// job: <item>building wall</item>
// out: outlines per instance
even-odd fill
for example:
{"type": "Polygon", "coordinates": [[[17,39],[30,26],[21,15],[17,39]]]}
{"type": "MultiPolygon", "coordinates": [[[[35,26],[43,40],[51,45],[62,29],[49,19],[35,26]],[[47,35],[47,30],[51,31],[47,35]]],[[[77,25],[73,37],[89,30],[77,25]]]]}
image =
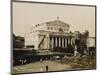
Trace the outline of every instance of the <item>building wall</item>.
{"type": "Polygon", "coordinates": [[[47,31],[55,32],[59,32],[60,29],[62,29],[62,31],[66,32],[70,31],[68,30],[70,29],[65,26],[61,27],[63,26],[47,26],[47,31]]]}
{"type": "Polygon", "coordinates": [[[17,36],[13,35],[13,48],[23,48],[25,45],[25,38],[20,36],[17,36]]]}
{"type": "Polygon", "coordinates": [[[47,31],[58,32],[59,32],[59,29],[62,29],[62,31],[67,32],[69,31],[69,25],[59,20],[53,20],[55,21],[48,22],[46,23],[47,29],[47,31]]]}
{"type": "Polygon", "coordinates": [[[38,34],[38,32],[33,32],[35,33],[29,33],[25,38],[25,46],[32,46],[33,45],[35,49],[37,49],[38,41],[39,43],[38,37],[39,39],[38,34]]]}

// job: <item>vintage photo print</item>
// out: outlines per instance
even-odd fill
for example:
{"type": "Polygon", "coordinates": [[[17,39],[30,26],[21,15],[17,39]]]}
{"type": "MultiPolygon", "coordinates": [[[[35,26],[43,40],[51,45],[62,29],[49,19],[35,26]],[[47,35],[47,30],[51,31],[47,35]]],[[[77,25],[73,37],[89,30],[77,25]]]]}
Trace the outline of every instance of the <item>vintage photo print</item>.
{"type": "Polygon", "coordinates": [[[69,4],[41,2],[23,1],[12,0],[11,5],[11,21],[12,33],[11,31],[12,37],[12,63],[12,74],[13,74],[35,73],[54,72],[64,71],[83,70],[91,70],[96,69],[96,6],[94,5],[69,4]]]}

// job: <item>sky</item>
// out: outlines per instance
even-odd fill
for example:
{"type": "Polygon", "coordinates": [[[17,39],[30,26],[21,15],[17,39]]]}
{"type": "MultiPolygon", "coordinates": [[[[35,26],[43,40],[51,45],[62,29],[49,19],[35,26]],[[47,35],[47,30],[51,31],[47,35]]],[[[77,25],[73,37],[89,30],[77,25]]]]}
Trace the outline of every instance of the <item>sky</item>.
{"type": "Polygon", "coordinates": [[[89,36],[95,37],[95,7],[83,6],[62,5],[48,4],[32,3],[27,3],[23,2],[25,3],[19,2],[13,2],[12,9],[12,15],[13,23],[12,21],[13,29],[13,33],[18,36],[24,36],[28,34],[34,25],[47,22],[50,21],[56,20],[58,16],[59,18],[59,20],[63,21],[68,24],[70,25],[70,31],[74,32],[75,31],[85,32],[83,31],[87,30],[89,31],[89,36]]]}

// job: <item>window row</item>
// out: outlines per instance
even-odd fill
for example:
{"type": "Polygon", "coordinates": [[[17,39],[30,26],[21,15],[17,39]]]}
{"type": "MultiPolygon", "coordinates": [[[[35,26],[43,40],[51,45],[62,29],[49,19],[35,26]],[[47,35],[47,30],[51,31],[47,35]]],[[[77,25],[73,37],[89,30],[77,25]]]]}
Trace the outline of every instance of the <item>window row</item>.
{"type": "Polygon", "coordinates": [[[68,28],[64,29],[66,28],[62,28],[52,27],[47,27],[48,30],[57,30],[62,29],[64,31],[68,31],[69,29],[68,28]]]}

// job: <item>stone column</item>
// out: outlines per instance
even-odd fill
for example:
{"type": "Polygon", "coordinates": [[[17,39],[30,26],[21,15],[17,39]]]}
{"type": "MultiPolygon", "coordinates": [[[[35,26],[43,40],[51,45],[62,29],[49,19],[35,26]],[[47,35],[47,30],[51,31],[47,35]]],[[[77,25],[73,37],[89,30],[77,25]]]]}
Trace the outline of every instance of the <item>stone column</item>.
{"type": "Polygon", "coordinates": [[[65,38],[65,48],[67,48],[67,38],[65,38]]]}
{"type": "Polygon", "coordinates": [[[71,46],[73,43],[73,38],[71,38],[71,46]]]}
{"type": "Polygon", "coordinates": [[[61,41],[59,36],[59,47],[61,47],[61,41]]]}
{"type": "Polygon", "coordinates": [[[52,50],[54,47],[54,37],[52,37],[52,50]]]}
{"type": "Polygon", "coordinates": [[[59,47],[59,38],[57,36],[57,47],[59,47]]]}
{"type": "Polygon", "coordinates": [[[47,37],[47,49],[50,49],[50,38],[48,34],[47,37]]]}
{"type": "Polygon", "coordinates": [[[68,36],[68,46],[70,43],[70,38],[68,36]]]}
{"type": "Polygon", "coordinates": [[[55,46],[57,47],[57,42],[58,44],[57,39],[57,37],[55,37],[55,43],[56,45],[55,46]]]}

